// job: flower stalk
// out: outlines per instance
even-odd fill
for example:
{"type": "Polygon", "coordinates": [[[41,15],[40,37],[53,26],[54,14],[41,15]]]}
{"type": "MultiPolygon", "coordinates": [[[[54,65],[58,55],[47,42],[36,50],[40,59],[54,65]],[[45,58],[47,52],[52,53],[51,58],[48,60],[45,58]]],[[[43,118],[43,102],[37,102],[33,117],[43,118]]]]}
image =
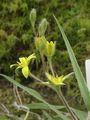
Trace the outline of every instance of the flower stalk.
{"type": "MultiPolygon", "coordinates": [[[[62,92],[59,87],[55,87],[55,89],[54,89],[56,92],[60,100],[62,100],[63,103],[66,107],[71,116],[73,120],[78,120],[78,118],[77,117],[71,109],[68,103],[62,93],[62,92]]],[[[54,75],[54,72],[51,61],[49,61],[50,63],[49,64],[52,75],[54,75]]]]}
{"type": "Polygon", "coordinates": [[[25,116],[24,120],[27,120],[29,115],[29,110],[28,110],[25,116]]]}
{"type": "Polygon", "coordinates": [[[41,79],[37,78],[34,74],[31,73],[28,75],[39,82],[43,82],[41,79]]]}
{"type": "Polygon", "coordinates": [[[44,72],[45,70],[45,64],[44,55],[40,52],[41,59],[43,68],[44,72]]]}
{"type": "Polygon", "coordinates": [[[52,62],[50,58],[50,60],[48,59],[50,69],[53,76],[55,76],[52,65],[52,62]]]}
{"type": "Polygon", "coordinates": [[[73,120],[78,120],[77,116],[75,114],[70,107],[68,103],[63,95],[60,87],[57,87],[56,90],[56,92],[60,100],[62,100],[63,104],[66,106],[67,110],[70,114],[73,120]]]}

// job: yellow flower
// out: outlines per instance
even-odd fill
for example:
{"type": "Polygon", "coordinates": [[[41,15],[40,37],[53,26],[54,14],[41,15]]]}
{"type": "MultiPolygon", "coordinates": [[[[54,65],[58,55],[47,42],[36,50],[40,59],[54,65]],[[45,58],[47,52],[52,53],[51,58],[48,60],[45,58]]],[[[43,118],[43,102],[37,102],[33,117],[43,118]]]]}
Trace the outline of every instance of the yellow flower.
{"type": "Polygon", "coordinates": [[[71,73],[65,76],[64,75],[60,76],[55,76],[55,77],[51,75],[48,73],[46,73],[46,75],[49,81],[53,83],[53,84],[57,86],[60,85],[64,85],[64,83],[63,83],[65,79],[66,79],[71,75],[73,74],[71,73]]]}
{"type": "Polygon", "coordinates": [[[50,41],[49,43],[47,40],[46,47],[46,55],[49,59],[50,58],[54,55],[55,51],[56,42],[50,41]]]}
{"type": "Polygon", "coordinates": [[[26,79],[27,78],[28,78],[30,71],[29,72],[29,67],[28,66],[31,61],[31,60],[36,58],[35,54],[31,54],[31,55],[27,57],[23,57],[19,58],[19,63],[18,60],[16,64],[14,64],[10,65],[10,69],[11,68],[14,66],[18,67],[17,68],[17,69],[21,68],[22,69],[22,73],[26,79]]]}

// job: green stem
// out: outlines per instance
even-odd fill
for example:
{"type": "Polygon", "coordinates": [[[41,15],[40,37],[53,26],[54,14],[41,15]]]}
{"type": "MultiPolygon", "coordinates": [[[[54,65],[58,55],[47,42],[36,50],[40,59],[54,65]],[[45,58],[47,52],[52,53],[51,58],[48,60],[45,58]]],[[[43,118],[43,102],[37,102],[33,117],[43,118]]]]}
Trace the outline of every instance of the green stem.
{"type": "Polygon", "coordinates": [[[28,75],[39,82],[44,82],[42,80],[38,78],[33,74],[30,72],[30,75],[28,75]]]}
{"type": "Polygon", "coordinates": [[[24,120],[28,120],[27,119],[29,115],[29,111],[28,110],[25,116],[24,120]]]}
{"type": "Polygon", "coordinates": [[[40,50],[41,61],[42,60],[43,69],[45,72],[45,63],[43,54],[42,54],[40,50]]]}
{"type": "Polygon", "coordinates": [[[29,76],[33,78],[35,80],[39,82],[39,85],[41,82],[42,85],[46,85],[47,86],[55,91],[55,88],[53,87],[49,84],[46,83],[48,82],[42,82],[44,81],[40,79],[33,74],[31,72],[29,76]]]}
{"type": "MultiPolygon", "coordinates": [[[[66,107],[68,111],[71,115],[73,120],[78,120],[78,118],[77,117],[71,109],[64,96],[63,95],[61,90],[59,89],[60,90],[56,90],[57,94],[58,95],[60,100],[62,100],[63,103],[66,107]]],[[[47,60],[49,61],[50,70],[51,70],[53,76],[55,76],[54,71],[53,69],[51,60],[47,60]]]]}
{"type": "Polygon", "coordinates": [[[14,91],[17,99],[22,106],[22,101],[19,93],[18,88],[17,86],[14,86],[14,91]]]}
{"type": "Polygon", "coordinates": [[[67,110],[70,114],[73,120],[78,120],[77,116],[76,116],[70,107],[68,103],[62,93],[61,89],[58,87],[58,89],[56,89],[56,92],[60,100],[62,100],[63,104],[66,106],[67,110]]]}
{"type": "MultiPolygon", "coordinates": [[[[16,99],[22,106],[22,101],[19,93],[18,88],[16,85],[13,85],[14,94],[16,98],[16,99]]],[[[15,71],[14,76],[14,81],[16,79],[17,71],[15,71]]]]}
{"type": "MultiPolygon", "coordinates": [[[[58,95],[60,100],[62,100],[63,103],[66,107],[68,111],[71,115],[73,119],[74,120],[78,120],[78,119],[73,112],[65,99],[65,98],[62,93],[60,89],[53,89],[52,87],[48,86],[49,87],[56,91],[57,95],[58,95]]],[[[38,78],[34,75],[31,73],[30,72],[30,77],[31,77],[36,80],[40,82],[41,84],[42,82],[42,80],[38,78]]]]}
{"type": "Polygon", "coordinates": [[[52,61],[48,59],[50,69],[53,76],[55,76],[52,65],[52,61]]]}

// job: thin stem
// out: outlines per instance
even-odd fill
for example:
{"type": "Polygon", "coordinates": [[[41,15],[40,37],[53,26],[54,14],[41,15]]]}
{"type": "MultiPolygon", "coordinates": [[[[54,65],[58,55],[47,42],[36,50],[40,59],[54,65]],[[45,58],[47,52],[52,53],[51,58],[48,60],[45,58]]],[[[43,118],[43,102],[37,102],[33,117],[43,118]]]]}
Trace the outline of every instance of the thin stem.
{"type": "Polygon", "coordinates": [[[52,61],[50,60],[48,60],[51,72],[53,76],[55,76],[54,71],[52,65],[52,61]]]}
{"type": "Polygon", "coordinates": [[[4,104],[0,103],[0,107],[4,112],[9,114],[10,112],[9,111],[4,104]]]}
{"type": "MultiPolygon", "coordinates": [[[[13,85],[13,89],[16,100],[22,105],[22,101],[19,93],[18,88],[16,85],[13,85]]],[[[16,78],[16,72],[15,70],[14,77],[14,81],[16,78]]]]}
{"type": "Polygon", "coordinates": [[[41,61],[42,59],[43,70],[45,70],[45,63],[43,54],[42,54],[40,50],[41,61]]]}
{"type": "Polygon", "coordinates": [[[86,120],[90,120],[90,112],[89,110],[88,115],[86,120]]]}
{"type": "Polygon", "coordinates": [[[24,120],[28,120],[27,119],[29,115],[29,111],[28,110],[24,119],[24,120]]]}
{"type": "Polygon", "coordinates": [[[31,113],[32,115],[37,117],[37,120],[44,120],[40,117],[41,116],[36,113],[30,111],[30,115],[31,113]]]}
{"type": "Polygon", "coordinates": [[[17,101],[19,103],[16,92],[15,87],[17,86],[13,85],[13,91],[15,99],[15,101],[17,101]]]}
{"type": "Polygon", "coordinates": [[[58,96],[61,101],[62,99],[63,104],[65,105],[68,111],[71,115],[73,120],[78,120],[77,116],[76,116],[70,107],[68,103],[63,95],[61,89],[60,91],[60,87],[58,90],[56,90],[58,96]]]}
{"type": "MultiPolygon", "coordinates": [[[[78,120],[77,116],[75,115],[69,106],[64,96],[63,95],[61,90],[59,88],[59,92],[58,90],[56,90],[57,94],[58,95],[60,100],[62,100],[63,103],[66,107],[68,111],[71,115],[73,119],[74,120],[78,120]]],[[[48,60],[49,62],[50,69],[52,73],[53,76],[56,76],[54,74],[54,70],[53,69],[51,60],[48,60]]]]}
{"type": "Polygon", "coordinates": [[[14,104],[15,107],[18,108],[18,110],[21,110],[26,112],[26,114],[24,119],[29,116],[28,116],[30,114],[30,115],[36,116],[38,119],[37,120],[42,120],[41,117],[36,113],[29,111],[29,108],[23,105],[19,105],[16,103],[14,104]],[[30,112],[28,113],[28,111],[30,112]],[[27,114],[28,114],[28,115],[27,114]]]}
{"type": "MultiPolygon", "coordinates": [[[[78,120],[78,118],[76,117],[71,109],[68,104],[66,100],[65,99],[65,98],[60,90],[61,89],[57,90],[56,89],[57,95],[58,95],[60,100],[62,100],[63,104],[64,104],[71,115],[73,119],[74,120],[78,120]]],[[[30,72],[30,76],[34,79],[42,83],[42,80],[38,78],[34,75],[31,73],[30,72]]]]}
{"type": "Polygon", "coordinates": [[[17,97],[21,105],[22,105],[22,101],[18,90],[17,86],[15,86],[15,90],[16,90],[17,97]]]}
{"type": "Polygon", "coordinates": [[[39,82],[44,82],[42,80],[38,78],[33,74],[30,72],[30,75],[28,75],[39,82]]]}
{"type": "Polygon", "coordinates": [[[41,84],[45,85],[54,90],[55,90],[51,85],[46,82],[42,82],[44,81],[40,79],[33,74],[31,72],[29,76],[36,80],[36,82],[37,80],[39,84],[41,84]]]}
{"type": "Polygon", "coordinates": [[[12,114],[6,107],[4,104],[0,103],[0,106],[3,112],[1,113],[0,114],[1,114],[5,116],[9,117],[15,120],[24,120],[21,118],[17,117],[17,116],[12,114]]]}

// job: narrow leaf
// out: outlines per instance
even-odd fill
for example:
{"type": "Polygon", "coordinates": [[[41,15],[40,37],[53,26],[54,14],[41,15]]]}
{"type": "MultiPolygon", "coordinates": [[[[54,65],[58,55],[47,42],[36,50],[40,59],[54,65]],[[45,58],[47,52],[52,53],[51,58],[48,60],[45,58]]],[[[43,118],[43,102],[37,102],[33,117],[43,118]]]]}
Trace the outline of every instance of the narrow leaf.
{"type": "MultiPolygon", "coordinates": [[[[30,109],[34,109],[45,110],[49,110],[50,109],[46,104],[42,103],[32,103],[27,105],[30,109]]],[[[64,109],[65,107],[64,106],[52,105],[50,106],[55,106],[56,109],[64,109]]]]}
{"type": "Polygon", "coordinates": [[[74,72],[75,72],[76,79],[77,79],[81,94],[83,98],[84,102],[86,105],[88,110],[90,110],[90,94],[86,84],[85,79],[82,73],[78,64],[75,56],[70,44],[68,40],[66,35],[65,34],[63,29],[59,23],[56,17],[54,16],[56,22],[61,33],[65,43],[69,56],[73,67],[74,72]]]}
{"type": "Polygon", "coordinates": [[[44,103],[45,104],[53,111],[61,118],[63,119],[61,120],[71,120],[68,118],[64,115],[58,110],[54,107],[56,106],[53,106],[45,101],[40,94],[36,91],[30,88],[24,86],[19,83],[11,78],[5,75],[1,74],[0,75],[1,76],[5,78],[10,82],[17,86],[18,87],[19,87],[34,97],[38,100],[44,103]]]}
{"type": "Polygon", "coordinates": [[[79,120],[86,120],[88,112],[87,114],[86,112],[75,109],[73,109],[73,110],[77,116],[78,116],[79,120]]]}
{"type": "Polygon", "coordinates": [[[45,111],[43,111],[44,116],[48,119],[46,120],[55,120],[45,111]]]}

